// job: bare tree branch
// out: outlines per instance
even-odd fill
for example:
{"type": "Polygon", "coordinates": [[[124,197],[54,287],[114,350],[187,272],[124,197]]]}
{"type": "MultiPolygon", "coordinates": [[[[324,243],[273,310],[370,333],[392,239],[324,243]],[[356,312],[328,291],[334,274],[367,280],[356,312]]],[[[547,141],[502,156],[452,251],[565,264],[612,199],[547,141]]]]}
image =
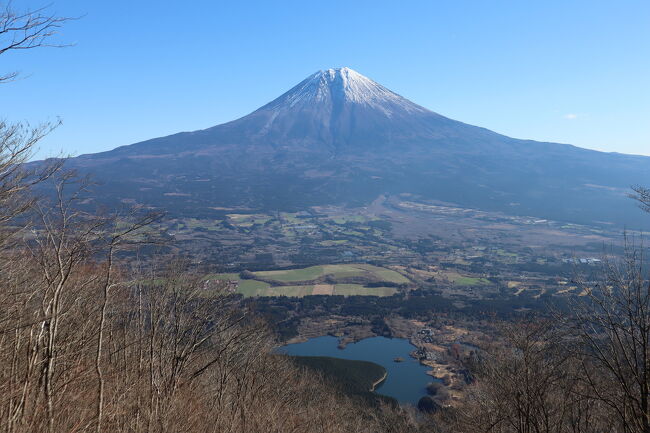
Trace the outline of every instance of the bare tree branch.
{"type": "MultiPolygon", "coordinates": [[[[12,2],[0,2],[0,56],[10,51],[25,50],[41,47],[63,47],[68,45],[50,42],[65,22],[69,21],[74,18],[59,17],[55,14],[48,12],[49,6],[42,7],[34,10],[16,11],[12,6],[12,2]]],[[[20,74],[16,71],[9,71],[0,76],[0,84],[14,80],[20,74]]]]}

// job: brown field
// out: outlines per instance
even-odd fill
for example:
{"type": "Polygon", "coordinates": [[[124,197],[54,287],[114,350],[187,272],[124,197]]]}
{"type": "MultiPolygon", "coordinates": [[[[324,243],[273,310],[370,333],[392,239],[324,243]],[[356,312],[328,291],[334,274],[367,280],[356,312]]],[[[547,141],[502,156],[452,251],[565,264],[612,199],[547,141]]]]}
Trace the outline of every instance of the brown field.
{"type": "Polygon", "coordinates": [[[333,295],[335,287],[334,285],[326,284],[315,284],[312,293],[312,295],[333,295]]]}

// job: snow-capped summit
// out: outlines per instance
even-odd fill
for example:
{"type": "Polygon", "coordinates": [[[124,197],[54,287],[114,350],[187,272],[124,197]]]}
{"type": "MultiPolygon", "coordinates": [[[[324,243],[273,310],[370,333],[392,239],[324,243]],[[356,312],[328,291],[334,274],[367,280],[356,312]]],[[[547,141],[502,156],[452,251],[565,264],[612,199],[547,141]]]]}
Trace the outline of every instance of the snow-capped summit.
{"type": "Polygon", "coordinates": [[[439,135],[446,125],[455,122],[414,103],[350,68],[345,67],[317,71],[279,97],[245,117],[218,127],[222,130],[246,131],[246,139],[251,143],[262,142],[279,146],[314,146],[330,148],[338,152],[350,147],[369,146],[375,148],[401,142],[418,142],[439,135]]]}
{"type": "MultiPolygon", "coordinates": [[[[127,198],[150,206],[173,206],[173,213],[194,217],[229,207],[271,211],[307,209],[311,206],[336,205],[364,206],[379,197],[408,193],[420,198],[454,203],[460,206],[565,221],[629,222],[635,210],[623,192],[631,184],[650,184],[650,158],[607,154],[555,143],[543,143],[515,139],[441,116],[414,103],[349,68],[319,70],[276,99],[242,118],[206,129],[157,138],[103,153],[79,157],[68,162],[70,168],[90,171],[107,185],[98,196],[118,204],[127,198]]],[[[638,219],[639,228],[647,223],[638,219]]]]}
{"type": "Polygon", "coordinates": [[[281,107],[287,104],[291,107],[301,104],[328,103],[351,103],[365,105],[381,111],[388,117],[395,111],[404,110],[408,112],[426,112],[426,109],[413,103],[363,75],[347,67],[318,71],[278,98],[265,107],[281,107]]]}

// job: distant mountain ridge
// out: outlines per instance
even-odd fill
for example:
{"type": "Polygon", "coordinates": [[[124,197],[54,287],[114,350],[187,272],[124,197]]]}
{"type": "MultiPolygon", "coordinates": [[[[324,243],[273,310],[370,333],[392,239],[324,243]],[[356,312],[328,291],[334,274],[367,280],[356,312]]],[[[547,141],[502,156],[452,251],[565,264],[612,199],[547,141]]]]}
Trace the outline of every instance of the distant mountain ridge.
{"type": "Polygon", "coordinates": [[[133,201],[189,216],[211,216],[218,207],[240,207],[270,210],[304,209],[309,206],[329,204],[364,205],[382,194],[411,193],[426,199],[435,199],[464,206],[585,223],[608,222],[619,224],[642,224],[643,218],[626,194],[632,184],[650,185],[650,157],[604,153],[562,144],[513,139],[488,130],[447,118],[412,102],[349,68],[338,68],[316,72],[276,99],[240,119],[199,131],[179,133],[72,159],[69,166],[94,173],[102,183],[102,202],[133,201]]]}

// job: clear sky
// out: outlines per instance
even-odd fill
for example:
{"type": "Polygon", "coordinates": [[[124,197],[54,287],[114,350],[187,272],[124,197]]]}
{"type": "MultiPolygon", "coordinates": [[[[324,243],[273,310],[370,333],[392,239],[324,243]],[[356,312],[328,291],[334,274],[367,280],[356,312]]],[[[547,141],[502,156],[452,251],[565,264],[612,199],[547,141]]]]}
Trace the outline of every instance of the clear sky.
{"type": "MultiPolygon", "coordinates": [[[[514,137],[568,143],[600,150],[650,155],[650,0],[440,1],[350,1],[273,1],[53,0],[51,9],[63,15],[84,17],[65,26],[57,40],[76,45],[66,49],[47,49],[4,55],[0,60],[0,72],[17,69],[24,73],[20,81],[0,86],[0,116],[8,120],[36,122],[61,118],[64,124],[43,142],[41,157],[62,152],[75,155],[100,151],[175,132],[202,129],[240,117],[267,103],[318,69],[348,66],[415,102],[441,114],[514,137]]],[[[40,6],[48,2],[14,1],[15,8],[40,6]]]]}

